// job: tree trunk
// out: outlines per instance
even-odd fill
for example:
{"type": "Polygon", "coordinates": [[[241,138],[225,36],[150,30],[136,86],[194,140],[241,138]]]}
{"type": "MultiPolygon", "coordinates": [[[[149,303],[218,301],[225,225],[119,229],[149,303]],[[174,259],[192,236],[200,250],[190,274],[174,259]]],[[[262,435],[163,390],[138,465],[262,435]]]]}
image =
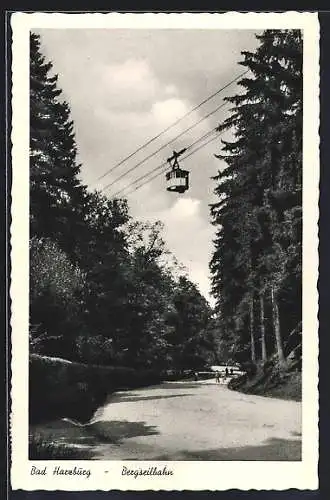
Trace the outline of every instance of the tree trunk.
{"type": "Polygon", "coordinates": [[[255,347],[254,328],[254,313],[253,294],[250,300],[250,332],[251,352],[251,360],[254,364],[256,361],[256,352],[255,347]]]}
{"type": "Polygon", "coordinates": [[[264,297],[263,292],[259,292],[260,310],[260,318],[261,338],[261,345],[262,361],[264,364],[267,360],[266,338],[265,333],[265,328],[264,307],[264,297]]]}
{"type": "Polygon", "coordinates": [[[273,327],[275,335],[277,350],[278,357],[279,361],[281,367],[286,367],[286,359],[284,355],[283,348],[282,337],[281,339],[280,324],[279,311],[277,299],[273,286],[271,286],[271,295],[272,307],[273,323],[273,327]]]}

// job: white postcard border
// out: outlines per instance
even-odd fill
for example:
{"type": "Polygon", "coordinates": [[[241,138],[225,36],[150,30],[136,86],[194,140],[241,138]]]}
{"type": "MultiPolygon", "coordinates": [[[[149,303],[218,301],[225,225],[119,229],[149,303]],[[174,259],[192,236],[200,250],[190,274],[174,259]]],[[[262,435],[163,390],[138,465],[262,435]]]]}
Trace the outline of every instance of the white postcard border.
{"type": "Polygon", "coordinates": [[[12,267],[10,291],[11,302],[12,373],[11,388],[12,410],[10,418],[12,454],[11,485],[13,489],[36,490],[207,490],[248,489],[282,490],[291,488],[306,489],[317,489],[318,441],[318,295],[317,290],[318,268],[318,225],[319,170],[319,28],[317,13],[295,12],[276,13],[174,14],[151,14],[93,13],[77,14],[39,13],[14,13],[10,19],[13,32],[12,51],[12,157],[11,258],[12,267]],[[29,267],[28,255],[29,223],[28,217],[29,203],[29,31],[38,28],[66,28],[199,29],[302,29],[304,38],[304,72],[303,221],[303,416],[302,462],[298,462],[172,461],[163,462],[143,461],[56,461],[34,462],[28,460],[28,338],[29,304],[28,297],[29,267]],[[30,474],[33,463],[39,467],[46,465],[50,471],[58,464],[66,468],[76,465],[92,471],[90,477],[49,476],[43,477],[30,474]],[[137,478],[122,475],[123,464],[129,468],[149,468],[156,465],[173,471],[173,475],[161,477],[142,476],[137,478]]]}

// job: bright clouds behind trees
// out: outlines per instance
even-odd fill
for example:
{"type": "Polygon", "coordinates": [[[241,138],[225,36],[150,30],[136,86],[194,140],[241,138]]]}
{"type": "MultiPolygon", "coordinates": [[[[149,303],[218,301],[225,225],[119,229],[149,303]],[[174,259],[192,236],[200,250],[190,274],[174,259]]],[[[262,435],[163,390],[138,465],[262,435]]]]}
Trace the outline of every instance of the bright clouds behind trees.
{"type": "MultiPolygon", "coordinates": [[[[32,344],[47,353],[91,362],[179,368],[198,366],[212,360],[213,337],[218,334],[222,351],[241,360],[266,360],[274,351],[285,365],[290,332],[301,322],[301,212],[302,170],[301,160],[302,106],[302,45],[300,33],[295,31],[266,31],[259,39],[259,48],[254,52],[245,52],[242,65],[254,74],[241,80],[242,93],[226,100],[232,105],[232,114],[219,128],[235,132],[233,141],[224,143],[221,158],[228,166],[216,177],[218,202],[212,206],[212,217],[216,231],[215,246],[211,266],[218,319],[215,327],[210,308],[197,289],[182,273],[178,266],[167,266],[165,237],[172,247],[185,248],[185,258],[191,265],[191,274],[201,283],[205,274],[199,266],[198,258],[213,233],[213,227],[206,228],[201,218],[201,200],[193,196],[180,199],[169,208],[150,198],[147,203],[155,203],[154,217],[143,216],[143,223],[131,219],[126,200],[115,200],[87,190],[79,181],[80,168],[74,128],[68,104],[62,100],[52,68],[42,57],[38,37],[31,35],[31,255],[31,329],[33,339],[41,337],[44,342],[32,344]],[[56,312],[50,325],[46,312],[55,308],[56,312]],[[160,217],[166,224],[164,232],[157,221],[160,217]],[[62,340],[47,342],[47,334],[62,340]],[[55,273],[54,262],[59,262],[55,273]]],[[[172,94],[176,90],[172,86],[163,102],[172,102],[171,108],[155,107],[154,112],[166,123],[184,109],[172,94]]],[[[148,67],[140,61],[135,63],[135,86],[141,85],[140,76],[148,80],[150,94],[156,84],[148,75],[148,67]]],[[[118,62],[116,75],[109,70],[103,77],[124,84],[131,67],[118,62]]],[[[94,141],[95,130],[91,130],[88,140],[94,141]]],[[[198,184],[198,176],[193,175],[194,186],[198,184]]]]}
{"type": "MultiPolygon", "coordinates": [[[[299,31],[268,30],[258,37],[260,44],[255,53],[243,52],[244,59],[240,64],[251,70],[252,76],[241,79],[240,84],[244,90],[243,94],[226,99],[233,105],[231,116],[220,126],[219,130],[231,129],[234,133],[234,141],[223,143],[221,159],[227,163],[227,167],[215,177],[218,202],[213,205],[211,210],[213,222],[217,229],[214,254],[211,263],[213,288],[221,331],[221,339],[231,345],[237,358],[243,361],[249,360],[255,363],[259,358],[264,362],[275,352],[281,365],[285,367],[290,332],[298,328],[301,321],[302,196],[302,37],[299,31]]],[[[300,341],[299,334],[290,348],[297,347],[300,341]]]]}
{"type": "MultiPolygon", "coordinates": [[[[30,252],[30,304],[31,346],[36,352],[97,364],[111,364],[162,369],[171,367],[177,369],[200,367],[213,359],[211,308],[194,285],[182,275],[179,266],[169,266],[162,234],[162,226],[157,222],[141,224],[131,219],[126,200],[108,198],[95,191],[90,193],[79,181],[80,166],[77,161],[78,150],[69,105],[61,99],[61,92],[57,85],[57,76],[51,76],[52,64],[45,61],[41,53],[39,36],[31,34],[30,97],[31,101],[30,166],[31,195],[30,216],[31,233],[30,252]]],[[[107,78],[123,78],[120,72],[107,78]]]]}

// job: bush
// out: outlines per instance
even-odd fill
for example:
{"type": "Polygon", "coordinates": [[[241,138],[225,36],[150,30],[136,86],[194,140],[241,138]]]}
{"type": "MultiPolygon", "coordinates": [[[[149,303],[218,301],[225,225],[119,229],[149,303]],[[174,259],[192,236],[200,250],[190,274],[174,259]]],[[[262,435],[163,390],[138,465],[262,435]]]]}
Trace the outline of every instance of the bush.
{"type": "Polygon", "coordinates": [[[67,460],[88,459],[86,451],[79,449],[75,447],[57,443],[42,438],[41,436],[33,434],[29,436],[29,460],[67,460]]]}
{"type": "Polygon", "coordinates": [[[138,371],[131,368],[90,365],[72,362],[63,359],[31,354],[29,365],[29,412],[30,422],[34,423],[54,418],[69,417],[74,418],[82,422],[88,422],[97,408],[105,402],[107,395],[116,390],[146,386],[160,382],[160,375],[150,370],[138,371]]]}
{"type": "Polygon", "coordinates": [[[46,238],[33,237],[30,241],[30,319],[31,323],[30,330],[30,346],[31,352],[36,352],[40,354],[56,355],[60,353],[64,356],[71,354],[74,347],[73,338],[76,332],[82,329],[82,313],[83,303],[82,298],[85,288],[85,275],[78,267],[71,262],[69,256],[61,250],[58,244],[46,238]]]}
{"type": "Polygon", "coordinates": [[[241,363],[240,367],[242,371],[244,371],[246,374],[248,378],[252,378],[256,375],[257,371],[257,365],[254,363],[250,361],[246,361],[246,362],[241,363]]]}

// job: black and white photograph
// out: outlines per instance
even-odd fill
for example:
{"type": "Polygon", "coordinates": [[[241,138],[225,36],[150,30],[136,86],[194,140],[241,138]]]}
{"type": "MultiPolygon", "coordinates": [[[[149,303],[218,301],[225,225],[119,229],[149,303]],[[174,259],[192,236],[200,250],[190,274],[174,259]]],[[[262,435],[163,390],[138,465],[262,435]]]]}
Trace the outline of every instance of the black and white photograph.
{"type": "Polygon", "coordinates": [[[18,486],[29,478],[33,489],[71,489],[69,481],[83,489],[104,489],[107,479],[118,488],[173,489],[173,484],[199,490],[194,465],[202,464],[211,476],[211,490],[235,486],[235,470],[243,470],[249,487],[278,471],[292,470],[291,478],[279,477],[281,488],[299,487],[295,480],[317,487],[317,327],[318,79],[317,40],[317,15],[285,13],[237,17],[190,15],[187,24],[181,15],[118,15],[118,22],[94,15],[20,14],[13,15],[13,271],[12,290],[13,452],[12,481],[18,486]]]}

